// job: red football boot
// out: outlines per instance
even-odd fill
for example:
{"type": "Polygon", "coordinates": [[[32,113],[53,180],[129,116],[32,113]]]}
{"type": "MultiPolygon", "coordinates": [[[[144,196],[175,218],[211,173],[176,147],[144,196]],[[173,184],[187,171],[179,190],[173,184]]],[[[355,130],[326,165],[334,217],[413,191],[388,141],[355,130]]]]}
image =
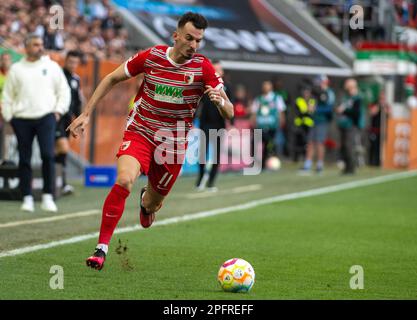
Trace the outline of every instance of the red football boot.
{"type": "Polygon", "coordinates": [[[97,270],[101,270],[104,266],[106,255],[104,251],[98,248],[97,247],[93,255],[86,259],[86,265],[92,268],[97,270]]]}
{"type": "Polygon", "coordinates": [[[140,202],[140,222],[143,228],[148,228],[151,226],[155,219],[155,213],[148,214],[146,211],[146,210],[142,205],[142,199],[144,194],[146,190],[146,186],[141,189],[140,202]]]}

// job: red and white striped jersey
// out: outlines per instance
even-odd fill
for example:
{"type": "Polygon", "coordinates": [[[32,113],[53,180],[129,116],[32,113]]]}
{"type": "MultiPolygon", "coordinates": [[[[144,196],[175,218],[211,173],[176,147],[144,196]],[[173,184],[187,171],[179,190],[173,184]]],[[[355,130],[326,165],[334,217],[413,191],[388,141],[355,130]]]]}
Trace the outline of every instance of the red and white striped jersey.
{"type": "Polygon", "coordinates": [[[155,145],[166,140],[166,134],[163,140],[160,135],[161,132],[168,133],[174,144],[186,144],[186,134],[192,126],[194,115],[199,102],[205,90],[205,86],[209,85],[214,88],[219,88],[223,87],[223,81],[215,71],[209,59],[200,54],[196,54],[189,60],[182,64],[177,64],[169,57],[170,47],[161,45],[152,47],[131,57],[125,64],[125,72],[127,76],[132,77],[144,72],[144,80],[135,98],[134,107],[129,115],[126,130],[132,132],[136,132],[142,135],[155,145]],[[185,136],[178,133],[181,129],[185,136]]]}

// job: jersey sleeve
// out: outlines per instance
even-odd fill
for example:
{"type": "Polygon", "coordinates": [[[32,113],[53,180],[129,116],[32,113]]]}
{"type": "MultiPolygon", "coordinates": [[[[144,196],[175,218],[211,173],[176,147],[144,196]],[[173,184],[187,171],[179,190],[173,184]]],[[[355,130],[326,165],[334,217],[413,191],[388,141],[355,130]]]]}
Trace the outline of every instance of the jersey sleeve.
{"type": "Polygon", "coordinates": [[[213,88],[218,89],[223,88],[223,80],[220,76],[215,70],[213,66],[210,61],[206,58],[203,62],[203,79],[204,85],[208,85],[212,87],[213,88]]]}
{"type": "Polygon", "coordinates": [[[151,49],[150,47],[149,49],[141,51],[132,56],[126,61],[124,69],[126,74],[129,78],[137,75],[144,72],[144,68],[145,62],[148,56],[151,49]]]}

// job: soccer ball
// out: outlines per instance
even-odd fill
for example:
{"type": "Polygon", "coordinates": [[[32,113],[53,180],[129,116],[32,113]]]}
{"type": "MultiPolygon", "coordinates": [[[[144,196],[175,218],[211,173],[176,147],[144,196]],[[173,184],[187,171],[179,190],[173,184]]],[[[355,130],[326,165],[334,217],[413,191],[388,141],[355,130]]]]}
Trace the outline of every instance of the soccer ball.
{"type": "Polygon", "coordinates": [[[266,168],[270,170],[274,170],[275,171],[280,169],[281,167],[281,162],[279,158],[275,156],[271,156],[273,157],[269,157],[266,162],[266,168]]]}
{"type": "Polygon", "coordinates": [[[218,275],[218,281],[222,289],[227,292],[248,292],[252,287],[255,281],[255,273],[253,267],[246,261],[242,259],[238,258],[230,259],[223,263],[219,270],[218,275]]]}

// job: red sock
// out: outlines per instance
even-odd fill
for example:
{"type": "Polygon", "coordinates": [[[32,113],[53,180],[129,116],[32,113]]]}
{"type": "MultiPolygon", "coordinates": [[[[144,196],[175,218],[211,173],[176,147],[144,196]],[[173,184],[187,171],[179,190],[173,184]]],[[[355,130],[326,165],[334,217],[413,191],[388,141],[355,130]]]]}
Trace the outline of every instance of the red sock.
{"type": "Polygon", "coordinates": [[[115,229],[123,213],[126,199],[130,193],[128,190],[117,184],[115,184],[112,188],[105,201],[103,206],[102,215],[102,219],[99,238],[98,243],[108,245],[115,229]]]}

